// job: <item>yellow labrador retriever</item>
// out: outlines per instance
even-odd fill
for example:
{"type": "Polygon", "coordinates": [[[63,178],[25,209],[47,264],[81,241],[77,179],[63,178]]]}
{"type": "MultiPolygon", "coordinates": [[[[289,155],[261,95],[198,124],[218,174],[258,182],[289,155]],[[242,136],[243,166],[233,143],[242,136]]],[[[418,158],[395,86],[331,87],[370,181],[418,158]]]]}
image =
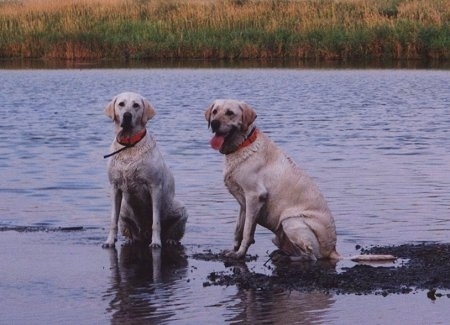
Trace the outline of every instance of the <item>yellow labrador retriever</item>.
{"type": "Polygon", "coordinates": [[[155,110],[147,100],[137,93],[125,92],[116,96],[105,108],[106,115],[111,118],[114,123],[116,137],[110,147],[111,153],[104,158],[111,157],[108,163],[108,175],[112,190],[112,201],[111,224],[109,234],[103,245],[104,248],[113,247],[117,239],[118,225],[119,223],[122,234],[132,241],[142,241],[150,243],[150,247],[159,248],[164,243],[174,244],[179,242],[184,235],[187,218],[187,213],[183,205],[174,199],[175,193],[174,177],[165,162],[154,139],[146,130],[146,122],[155,115],[155,110]]]}
{"type": "MultiPolygon", "coordinates": [[[[234,234],[234,245],[231,250],[225,252],[228,257],[243,258],[249,247],[254,241],[255,227],[259,224],[275,233],[274,244],[293,260],[341,259],[336,249],[336,232],[334,220],[325,200],[318,188],[310,177],[303,171],[259,129],[254,124],[257,115],[254,109],[244,102],[229,99],[214,101],[204,114],[214,135],[210,142],[211,146],[225,155],[224,181],[227,188],[240,204],[240,210],[234,234]]],[[[359,255],[352,258],[354,260],[391,260],[396,258],[389,255],[359,255]]]]}

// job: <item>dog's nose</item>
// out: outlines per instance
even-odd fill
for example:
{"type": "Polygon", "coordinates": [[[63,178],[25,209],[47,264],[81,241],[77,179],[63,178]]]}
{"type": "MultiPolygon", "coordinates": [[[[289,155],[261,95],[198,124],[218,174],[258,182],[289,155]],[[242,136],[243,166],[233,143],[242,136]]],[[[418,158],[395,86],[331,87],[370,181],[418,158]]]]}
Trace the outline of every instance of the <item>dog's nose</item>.
{"type": "Polygon", "coordinates": [[[211,128],[213,132],[217,132],[217,131],[220,127],[220,121],[216,120],[212,120],[214,121],[211,121],[211,128]]]}
{"type": "Polygon", "coordinates": [[[123,118],[121,126],[125,128],[129,127],[131,126],[132,118],[132,114],[129,112],[125,112],[123,116],[123,118]]]}
{"type": "Polygon", "coordinates": [[[125,112],[123,116],[124,121],[125,120],[129,120],[130,122],[132,118],[132,114],[129,112],[125,112]]]}

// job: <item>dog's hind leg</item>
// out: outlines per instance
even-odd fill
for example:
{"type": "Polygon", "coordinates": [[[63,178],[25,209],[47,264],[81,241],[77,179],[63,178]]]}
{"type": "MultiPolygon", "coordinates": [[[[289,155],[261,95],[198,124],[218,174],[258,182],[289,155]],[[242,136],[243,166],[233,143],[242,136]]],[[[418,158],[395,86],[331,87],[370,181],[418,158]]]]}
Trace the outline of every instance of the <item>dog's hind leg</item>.
{"type": "Polygon", "coordinates": [[[279,249],[289,256],[292,261],[314,261],[321,258],[320,249],[320,245],[314,233],[307,224],[303,221],[303,217],[291,217],[282,221],[281,228],[276,235],[276,238],[272,241],[279,249]]]}
{"type": "Polygon", "coordinates": [[[188,216],[186,208],[177,201],[174,201],[174,205],[169,213],[167,220],[167,224],[165,226],[163,231],[164,235],[165,242],[169,244],[178,244],[184,235],[185,231],[186,221],[187,223],[188,216]]]}

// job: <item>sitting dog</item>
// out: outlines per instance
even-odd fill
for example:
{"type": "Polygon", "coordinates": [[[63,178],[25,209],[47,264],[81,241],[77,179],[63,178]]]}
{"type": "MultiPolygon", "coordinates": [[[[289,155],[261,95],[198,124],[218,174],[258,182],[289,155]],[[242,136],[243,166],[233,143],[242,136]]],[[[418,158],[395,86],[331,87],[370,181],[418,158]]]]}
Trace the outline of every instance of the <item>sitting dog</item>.
{"type": "Polygon", "coordinates": [[[163,243],[178,244],[185,232],[185,226],[188,216],[184,206],[174,199],[175,193],[174,177],[165,162],[154,139],[146,130],[146,124],[155,114],[155,110],[147,100],[137,93],[125,92],[116,96],[105,108],[106,115],[111,118],[114,123],[116,137],[110,148],[112,153],[104,157],[111,157],[108,163],[108,175],[112,190],[112,201],[111,224],[109,234],[103,248],[114,247],[117,238],[118,224],[120,224],[121,233],[132,241],[147,242],[154,248],[160,248],[163,243]]]}
{"type": "MultiPolygon", "coordinates": [[[[293,260],[342,259],[336,250],[336,232],[334,220],[323,196],[311,178],[303,171],[260,130],[254,124],[257,115],[254,109],[244,102],[233,100],[215,100],[205,113],[205,117],[214,134],[210,142],[211,146],[225,155],[224,183],[241,207],[234,234],[234,245],[231,250],[225,252],[228,257],[243,258],[254,239],[255,227],[259,224],[275,233],[274,244],[293,260]]],[[[359,255],[352,258],[354,260],[391,260],[396,258],[390,255],[359,255]]]]}

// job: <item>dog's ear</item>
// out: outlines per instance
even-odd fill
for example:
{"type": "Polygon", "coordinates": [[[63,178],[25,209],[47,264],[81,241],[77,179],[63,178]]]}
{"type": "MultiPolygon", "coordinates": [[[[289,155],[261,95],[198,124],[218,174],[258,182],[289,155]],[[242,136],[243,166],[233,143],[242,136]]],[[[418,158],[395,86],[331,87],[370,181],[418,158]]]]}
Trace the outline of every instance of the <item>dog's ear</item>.
{"type": "Polygon", "coordinates": [[[205,119],[207,120],[208,124],[208,128],[209,130],[210,126],[211,113],[214,106],[214,103],[210,105],[205,112],[205,119]]]}
{"type": "Polygon", "coordinates": [[[115,121],[115,103],[117,99],[117,96],[113,98],[105,108],[104,111],[106,115],[114,121],[115,121]]]}
{"type": "Polygon", "coordinates": [[[142,123],[144,126],[147,122],[149,120],[155,116],[156,114],[156,112],[152,105],[144,98],[142,100],[143,107],[144,109],[142,117],[142,123]]]}
{"type": "Polygon", "coordinates": [[[242,111],[242,129],[243,131],[247,131],[249,127],[254,121],[256,119],[257,115],[255,111],[251,106],[246,103],[242,102],[242,103],[238,104],[242,111]]]}

